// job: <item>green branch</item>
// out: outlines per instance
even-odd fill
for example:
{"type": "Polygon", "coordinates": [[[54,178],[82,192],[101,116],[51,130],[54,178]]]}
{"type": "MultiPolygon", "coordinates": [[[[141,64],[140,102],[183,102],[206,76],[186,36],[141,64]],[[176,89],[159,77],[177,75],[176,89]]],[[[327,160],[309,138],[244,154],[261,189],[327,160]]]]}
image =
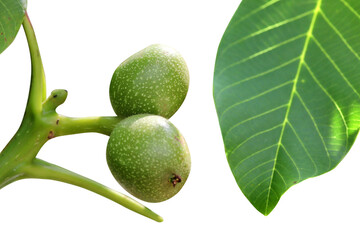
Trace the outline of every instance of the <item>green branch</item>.
{"type": "Polygon", "coordinates": [[[149,209],[129,197],[107,187],[103,185],[92,180],[75,173],[68,170],[55,165],[44,161],[39,159],[34,159],[32,163],[24,167],[24,178],[28,178],[49,179],[58,181],[70,184],[81,187],[98,194],[115,202],[131,210],[156,221],[161,222],[163,221],[162,217],[153,212],[149,209]]]}
{"type": "Polygon", "coordinates": [[[58,115],[57,124],[55,131],[56,136],[60,136],[83,133],[94,132],[104,134],[109,136],[113,130],[116,125],[124,118],[120,117],[93,117],[75,118],[58,115]]]}
{"type": "Polygon", "coordinates": [[[26,36],[28,43],[30,53],[31,61],[31,81],[28,101],[26,109],[26,113],[40,114],[42,109],[42,103],[46,97],[46,87],[45,76],[42,62],[39,49],[33,27],[26,12],[23,22],[23,26],[26,36]]]}

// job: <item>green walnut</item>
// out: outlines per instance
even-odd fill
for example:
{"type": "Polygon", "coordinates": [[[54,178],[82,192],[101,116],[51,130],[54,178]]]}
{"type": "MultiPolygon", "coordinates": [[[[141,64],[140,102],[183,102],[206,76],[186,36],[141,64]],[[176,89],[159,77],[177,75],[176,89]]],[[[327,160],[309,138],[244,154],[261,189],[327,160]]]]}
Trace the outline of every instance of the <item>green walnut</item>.
{"type": "Polygon", "coordinates": [[[170,198],[180,191],[187,179],[190,171],[191,163],[189,151],[186,143],[183,137],[174,125],[168,120],[160,116],[145,114],[130,116],[119,122],[111,134],[109,140],[107,147],[107,163],[113,175],[123,188],[135,197],[148,202],[160,202],[170,198]]]}
{"type": "Polygon", "coordinates": [[[115,71],[112,78],[110,86],[110,98],[112,106],[117,115],[125,117],[138,114],[151,114],[158,115],[169,118],[177,111],[185,99],[189,85],[189,72],[186,63],[180,54],[175,50],[167,46],[156,44],[148,47],[136,53],[123,62],[119,66],[115,71]]]}

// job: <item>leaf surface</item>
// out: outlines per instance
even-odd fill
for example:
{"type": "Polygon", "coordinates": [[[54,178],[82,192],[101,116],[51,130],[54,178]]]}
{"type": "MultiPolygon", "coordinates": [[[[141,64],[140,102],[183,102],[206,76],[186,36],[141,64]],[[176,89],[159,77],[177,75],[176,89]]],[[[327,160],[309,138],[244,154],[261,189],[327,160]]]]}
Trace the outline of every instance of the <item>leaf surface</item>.
{"type": "Polygon", "coordinates": [[[0,0],[0,54],[12,43],[15,38],[22,23],[25,12],[27,0],[0,0]]]}
{"type": "Polygon", "coordinates": [[[214,97],[228,162],[235,178],[241,190],[258,211],[266,215],[272,211],[285,191],[295,184],[308,178],[320,175],[334,168],[344,157],[351,147],[359,131],[360,113],[360,0],[243,0],[232,19],[223,37],[218,50],[214,76],[214,97]]]}

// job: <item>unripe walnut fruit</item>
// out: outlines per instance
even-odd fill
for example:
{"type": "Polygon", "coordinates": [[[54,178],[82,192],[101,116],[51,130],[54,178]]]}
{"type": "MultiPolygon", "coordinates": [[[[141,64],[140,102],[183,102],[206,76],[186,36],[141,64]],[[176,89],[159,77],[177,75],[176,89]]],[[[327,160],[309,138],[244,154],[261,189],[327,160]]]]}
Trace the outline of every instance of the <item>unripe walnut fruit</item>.
{"type": "Polygon", "coordinates": [[[189,85],[189,74],[187,66],[181,55],[175,50],[167,46],[156,44],[148,47],[136,53],[121,63],[114,73],[110,85],[110,98],[112,106],[117,115],[125,117],[138,114],[145,114],[143,113],[158,115],[169,118],[177,111],[185,99],[189,85]]]}
{"type": "Polygon", "coordinates": [[[123,188],[136,197],[142,200],[150,202],[160,202],[168,199],[177,194],[186,181],[190,171],[191,164],[189,151],[186,143],[183,137],[174,125],[168,120],[160,116],[144,114],[129,117],[119,122],[111,134],[107,147],[107,163],[113,175],[123,188]]]}

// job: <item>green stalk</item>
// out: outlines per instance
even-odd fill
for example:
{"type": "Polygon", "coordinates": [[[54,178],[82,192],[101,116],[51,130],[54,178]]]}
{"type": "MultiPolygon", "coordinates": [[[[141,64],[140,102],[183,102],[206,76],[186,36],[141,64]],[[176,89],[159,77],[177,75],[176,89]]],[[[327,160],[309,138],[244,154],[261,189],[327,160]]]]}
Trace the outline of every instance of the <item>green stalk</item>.
{"type": "Polygon", "coordinates": [[[60,136],[74,134],[89,132],[94,132],[104,134],[109,136],[114,128],[123,118],[121,117],[94,117],[74,118],[63,116],[59,116],[58,120],[58,126],[56,129],[57,136],[60,136]]]}
{"type": "Polygon", "coordinates": [[[134,200],[99,183],[63,168],[39,159],[34,159],[31,165],[27,165],[24,169],[26,178],[50,179],[67,183],[86,189],[105,197],[133,211],[159,222],[164,220],[158,215],[134,200]]]}
{"type": "Polygon", "coordinates": [[[31,63],[31,80],[28,100],[25,111],[24,117],[20,126],[17,132],[0,154],[0,188],[8,184],[21,178],[23,174],[20,172],[19,167],[31,161],[36,156],[40,149],[47,140],[47,136],[46,127],[41,122],[42,102],[46,93],[45,86],[45,76],[39,49],[34,31],[28,16],[26,12],[23,21],[23,28],[25,32],[29,48],[31,63]]]}
{"type": "Polygon", "coordinates": [[[28,42],[31,60],[31,81],[29,94],[28,101],[26,109],[26,113],[36,114],[37,115],[41,113],[42,107],[42,101],[44,101],[46,97],[46,84],[45,75],[39,49],[33,27],[26,11],[23,22],[23,26],[26,36],[28,42]]]}
{"type": "Polygon", "coordinates": [[[2,151],[0,154],[0,188],[1,188],[14,181],[21,179],[23,174],[21,171],[21,167],[26,164],[29,164],[32,159],[35,158],[42,146],[46,143],[48,134],[46,126],[35,121],[29,117],[25,117],[18,131],[2,151]]]}

